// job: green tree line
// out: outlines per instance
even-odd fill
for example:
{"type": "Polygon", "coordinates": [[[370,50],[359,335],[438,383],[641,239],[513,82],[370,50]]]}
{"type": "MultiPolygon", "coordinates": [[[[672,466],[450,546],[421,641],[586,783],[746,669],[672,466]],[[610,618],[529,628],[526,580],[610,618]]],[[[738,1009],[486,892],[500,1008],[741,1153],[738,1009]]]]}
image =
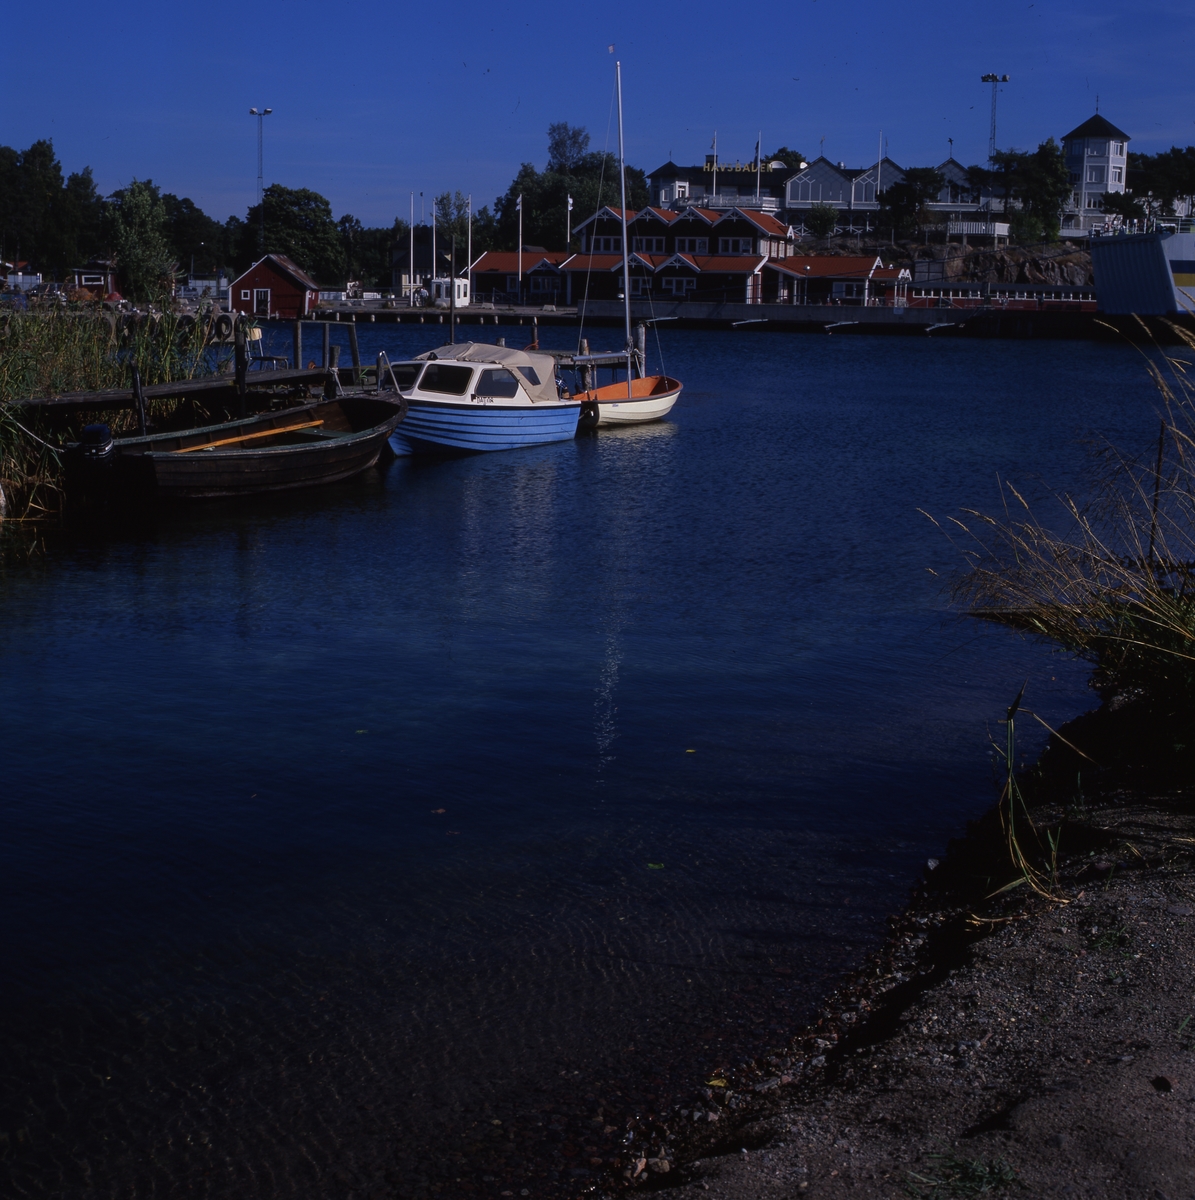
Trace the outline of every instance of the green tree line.
{"type": "MultiPolygon", "coordinates": [[[[90,167],[66,176],[49,140],[39,140],[24,151],[0,145],[0,260],[26,261],[49,278],[60,278],[95,258],[115,261],[122,294],[137,300],[159,293],[171,279],[191,271],[206,275],[220,268],[237,275],[265,252],[285,254],[321,283],[336,284],[354,278],[368,288],[389,288],[394,250],[406,248],[410,225],[399,216],[388,226],[368,227],[349,212],[336,218],[327,199],[311,189],[271,185],[245,215],[219,222],[188,198],[162,191],[151,179],[134,180],[108,197],[98,193],[90,167]]],[[[614,155],[590,151],[587,130],[559,122],[549,127],[546,166],[523,163],[504,195],[472,212],[472,244],[474,257],[488,249],[517,249],[519,221],[518,200],[522,196],[523,243],[566,250],[566,231],[604,205],[618,205],[618,168],[614,155]]],[[[446,254],[452,234],[457,236],[459,263],[463,264],[469,223],[468,202],[460,192],[444,192],[433,200],[438,237],[446,254]]],[[[631,208],[643,207],[649,199],[644,171],[627,167],[627,199],[631,208]]]]}

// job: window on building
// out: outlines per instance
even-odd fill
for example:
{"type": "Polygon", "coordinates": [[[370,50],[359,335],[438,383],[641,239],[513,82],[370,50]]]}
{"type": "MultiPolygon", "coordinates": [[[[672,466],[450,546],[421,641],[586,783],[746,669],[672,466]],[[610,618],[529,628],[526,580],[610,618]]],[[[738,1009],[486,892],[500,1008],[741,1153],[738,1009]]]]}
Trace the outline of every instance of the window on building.
{"type": "Polygon", "coordinates": [[[1088,166],[1086,176],[1086,182],[1090,184],[1102,184],[1105,180],[1105,168],[1101,166],[1088,166]]]}
{"type": "Polygon", "coordinates": [[[240,296],[242,301],[249,301],[251,298],[251,291],[246,289],[241,291],[240,296]]]}
{"type": "Polygon", "coordinates": [[[632,241],[632,251],[643,253],[656,253],[661,254],[665,253],[665,237],[634,237],[632,241]]]}
{"type": "Polygon", "coordinates": [[[595,236],[591,240],[591,253],[612,253],[621,252],[622,246],[621,237],[595,236]]]}
{"type": "Polygon", "coordinates": [[[1123,183],[1123,168],[1119,167],[1113,167],[1111,170],[1111,179],[1113,183],[1123,183]]]}
{"type": "Polygon", "coordinates": [[[660,189],[659,196],[659,201],[661,205],[666,205],[671,202],[673,195],[672,187],[666,186],[660,189]]]}
{"type": "Polygon", "coordinates": [[[542,293],[559,291],[559,281],[553,276],[536,274],[529,277],[530,279],[530,290],[534,293],[542,293]]]}
{"type": "Polygon", "coordinates": [[[796,203],[819,203],[822,199],[822,188],[820,183],[810,180],[798,180],[793,189],[796,203]]]}
{"type": "Polygon", "coordinates": [[[875,186],[873,182],[856,182],[853,186],[853,194],[855,203],[872,203],[875,199],[875,186]]]}
{"type": "Polygon", "coordinates": [[[754,254],[753,239],[749,238],[719,238],[719,254],[754,254]]]}
{"type": "Polygon", "coordinates": [[[692,278],[682,277],[666,278],[662,281],[663,290],[674,295],[678,299],[684,297],[695,290],[696,280],[692,278]]]}
{"type": "MultiPolygon", "coordinates": [[[[512,371],[505,369],[487,369],[481,371],[475,392],[479,396],[508,399],[515,398],[519,392],[519,383],[512,371]]],[[[466,368],[443,368],[447,370],[467,371],[466,368]]],[[[453,390],[452,394],[461,394],[464,389],[459,392],[453,390]]],[[[428,386],[425,379],[424,388],[428,386]]]]}
{"type": "Polygon", "coordinates": [[[1108,143],[1100,142],[1093,142],[1089,141],[1087,145],[1087,152],[1088,156],[1103,156],[1107,154],[1108,147],[1108,143]]]}
{"type": "Polygon", "coordinates": [[[650,291],[650,279],[642,276],[631,276],[631,293],[632,297],[647,295],[650,291]]]}
{"type": "Polygon", "coordinates": [[[1080,182],[1080,174],[1076,171],[1069,172],[1069,180],[1071,184],[1076,184],[1080,182]]]}
{"type": "Polygon", "coordinates": [[[683,253],[705,255],[709,254],[709,238],[685,237],[677,237],[676,242],[676,252],[683,253]]]}
{"type": "Polygon", "coordinates": [[[270,312],[270,296],[271,294],[269,289],[254,289],[254,298],[253,302],[255,315],[264,316],[268,316],[270,312]]]}
{"type": "Polygon", "coordinates": [[[1086,208],[1090,210],[1101,210],[1103,197],[1101,193],[1088,193],[1086,196],[1086,208]]]}
{"type": "Polygon", "coordinates": [[[1123,157],[1125,152],[1125,147],[1123,142],[1113,142],[1113,155],[1116,156],[1123,157]]]}
{"type": "Polygon", "coordinates": [[[842,299],[862,299],[865,294],[865,284],[861,282],[834,282],[832,286],[832,297],[842,299]]]}
{"type": "Polygon", "coordinates": [[[689,194],[689,184],[685,181],[677,180],[675,187],[675,193],[677,198],[688,198],[689,194]]]}

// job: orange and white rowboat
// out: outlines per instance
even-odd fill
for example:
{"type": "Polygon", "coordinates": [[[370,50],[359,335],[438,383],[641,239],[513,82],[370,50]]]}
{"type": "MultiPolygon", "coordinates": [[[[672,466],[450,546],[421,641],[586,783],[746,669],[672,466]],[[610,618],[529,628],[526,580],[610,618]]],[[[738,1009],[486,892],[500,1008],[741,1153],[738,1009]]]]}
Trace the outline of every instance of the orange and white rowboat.
{"type": "Polygon", "coordinates": [[[643,423],[659,420],[667,416],[673,407],[682,389],[682,385],[678,380],[662,375],[635,378],[631,382],[631,393],[629,397],[626,380],[575,394],[574,398],[582,401],[583,412],[591,405],[595,405],[598,416],[597,424],[603,426],[643,423]]]}

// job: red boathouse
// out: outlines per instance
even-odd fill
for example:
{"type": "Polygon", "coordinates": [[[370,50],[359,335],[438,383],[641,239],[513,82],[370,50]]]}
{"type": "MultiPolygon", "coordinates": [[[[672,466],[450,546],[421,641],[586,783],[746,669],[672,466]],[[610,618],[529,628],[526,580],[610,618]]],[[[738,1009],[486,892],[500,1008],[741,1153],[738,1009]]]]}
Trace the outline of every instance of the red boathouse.
{"type": "Polygon", "coordinates": [[[252,266],[231,284],[229,290],[229,303],[233,311],[261,318],[292,319],[309,316],[319,301],[319,285],[286,256],[277,254],[268,254],[252,266]]]}

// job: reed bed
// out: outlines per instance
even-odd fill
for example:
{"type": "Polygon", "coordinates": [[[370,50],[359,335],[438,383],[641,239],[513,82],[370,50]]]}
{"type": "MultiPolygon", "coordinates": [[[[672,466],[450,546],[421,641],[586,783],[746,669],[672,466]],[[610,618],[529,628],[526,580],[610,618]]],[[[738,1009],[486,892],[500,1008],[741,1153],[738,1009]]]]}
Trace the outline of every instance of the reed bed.
{"type": "Polygon", "coordinates": [[[972,509],[951,520],[950,532],[969,564],[951,588],[954,601],[967,613],[1038,636],[1093,664],[1092,684],[1104,698],[1145,699],[1155,710],[1186,721],[1195,707],[1195,375],[1191,374],[1195,336],[1175,325],[1180,349],[1146,355],[1146,365],[1160,396],[1157,444],[1136,457],[1106,443],[1097,447],[1093,488],[1085,498],[1057,492],[1052,522],[1042,521],[1012,484],[1004,483],[1005,513],[1000,517],[972,509]]]}
{"type": "MultiPolygon", "coordinates": [[[[78,413],[68,419],[50,419],[29,408],[14,408],[11,402],[28,397],[48,397],[68,392],[128,387],[132,364],[138,367],[144,384],[190,379],[212,373],[221,366],[211,344],[209,318],[175,314],[114,314],[89,305],[0,314],[0,519],[23,521],[42,519],[58,512],[62,501],[61,459],[57,447],[91,419],[102,419],[120,431],[133,421],[132,412],[78,413]]],[[[158,402],[152,406],[158,418],[168,417],[176,402],[158,402]]]]}

